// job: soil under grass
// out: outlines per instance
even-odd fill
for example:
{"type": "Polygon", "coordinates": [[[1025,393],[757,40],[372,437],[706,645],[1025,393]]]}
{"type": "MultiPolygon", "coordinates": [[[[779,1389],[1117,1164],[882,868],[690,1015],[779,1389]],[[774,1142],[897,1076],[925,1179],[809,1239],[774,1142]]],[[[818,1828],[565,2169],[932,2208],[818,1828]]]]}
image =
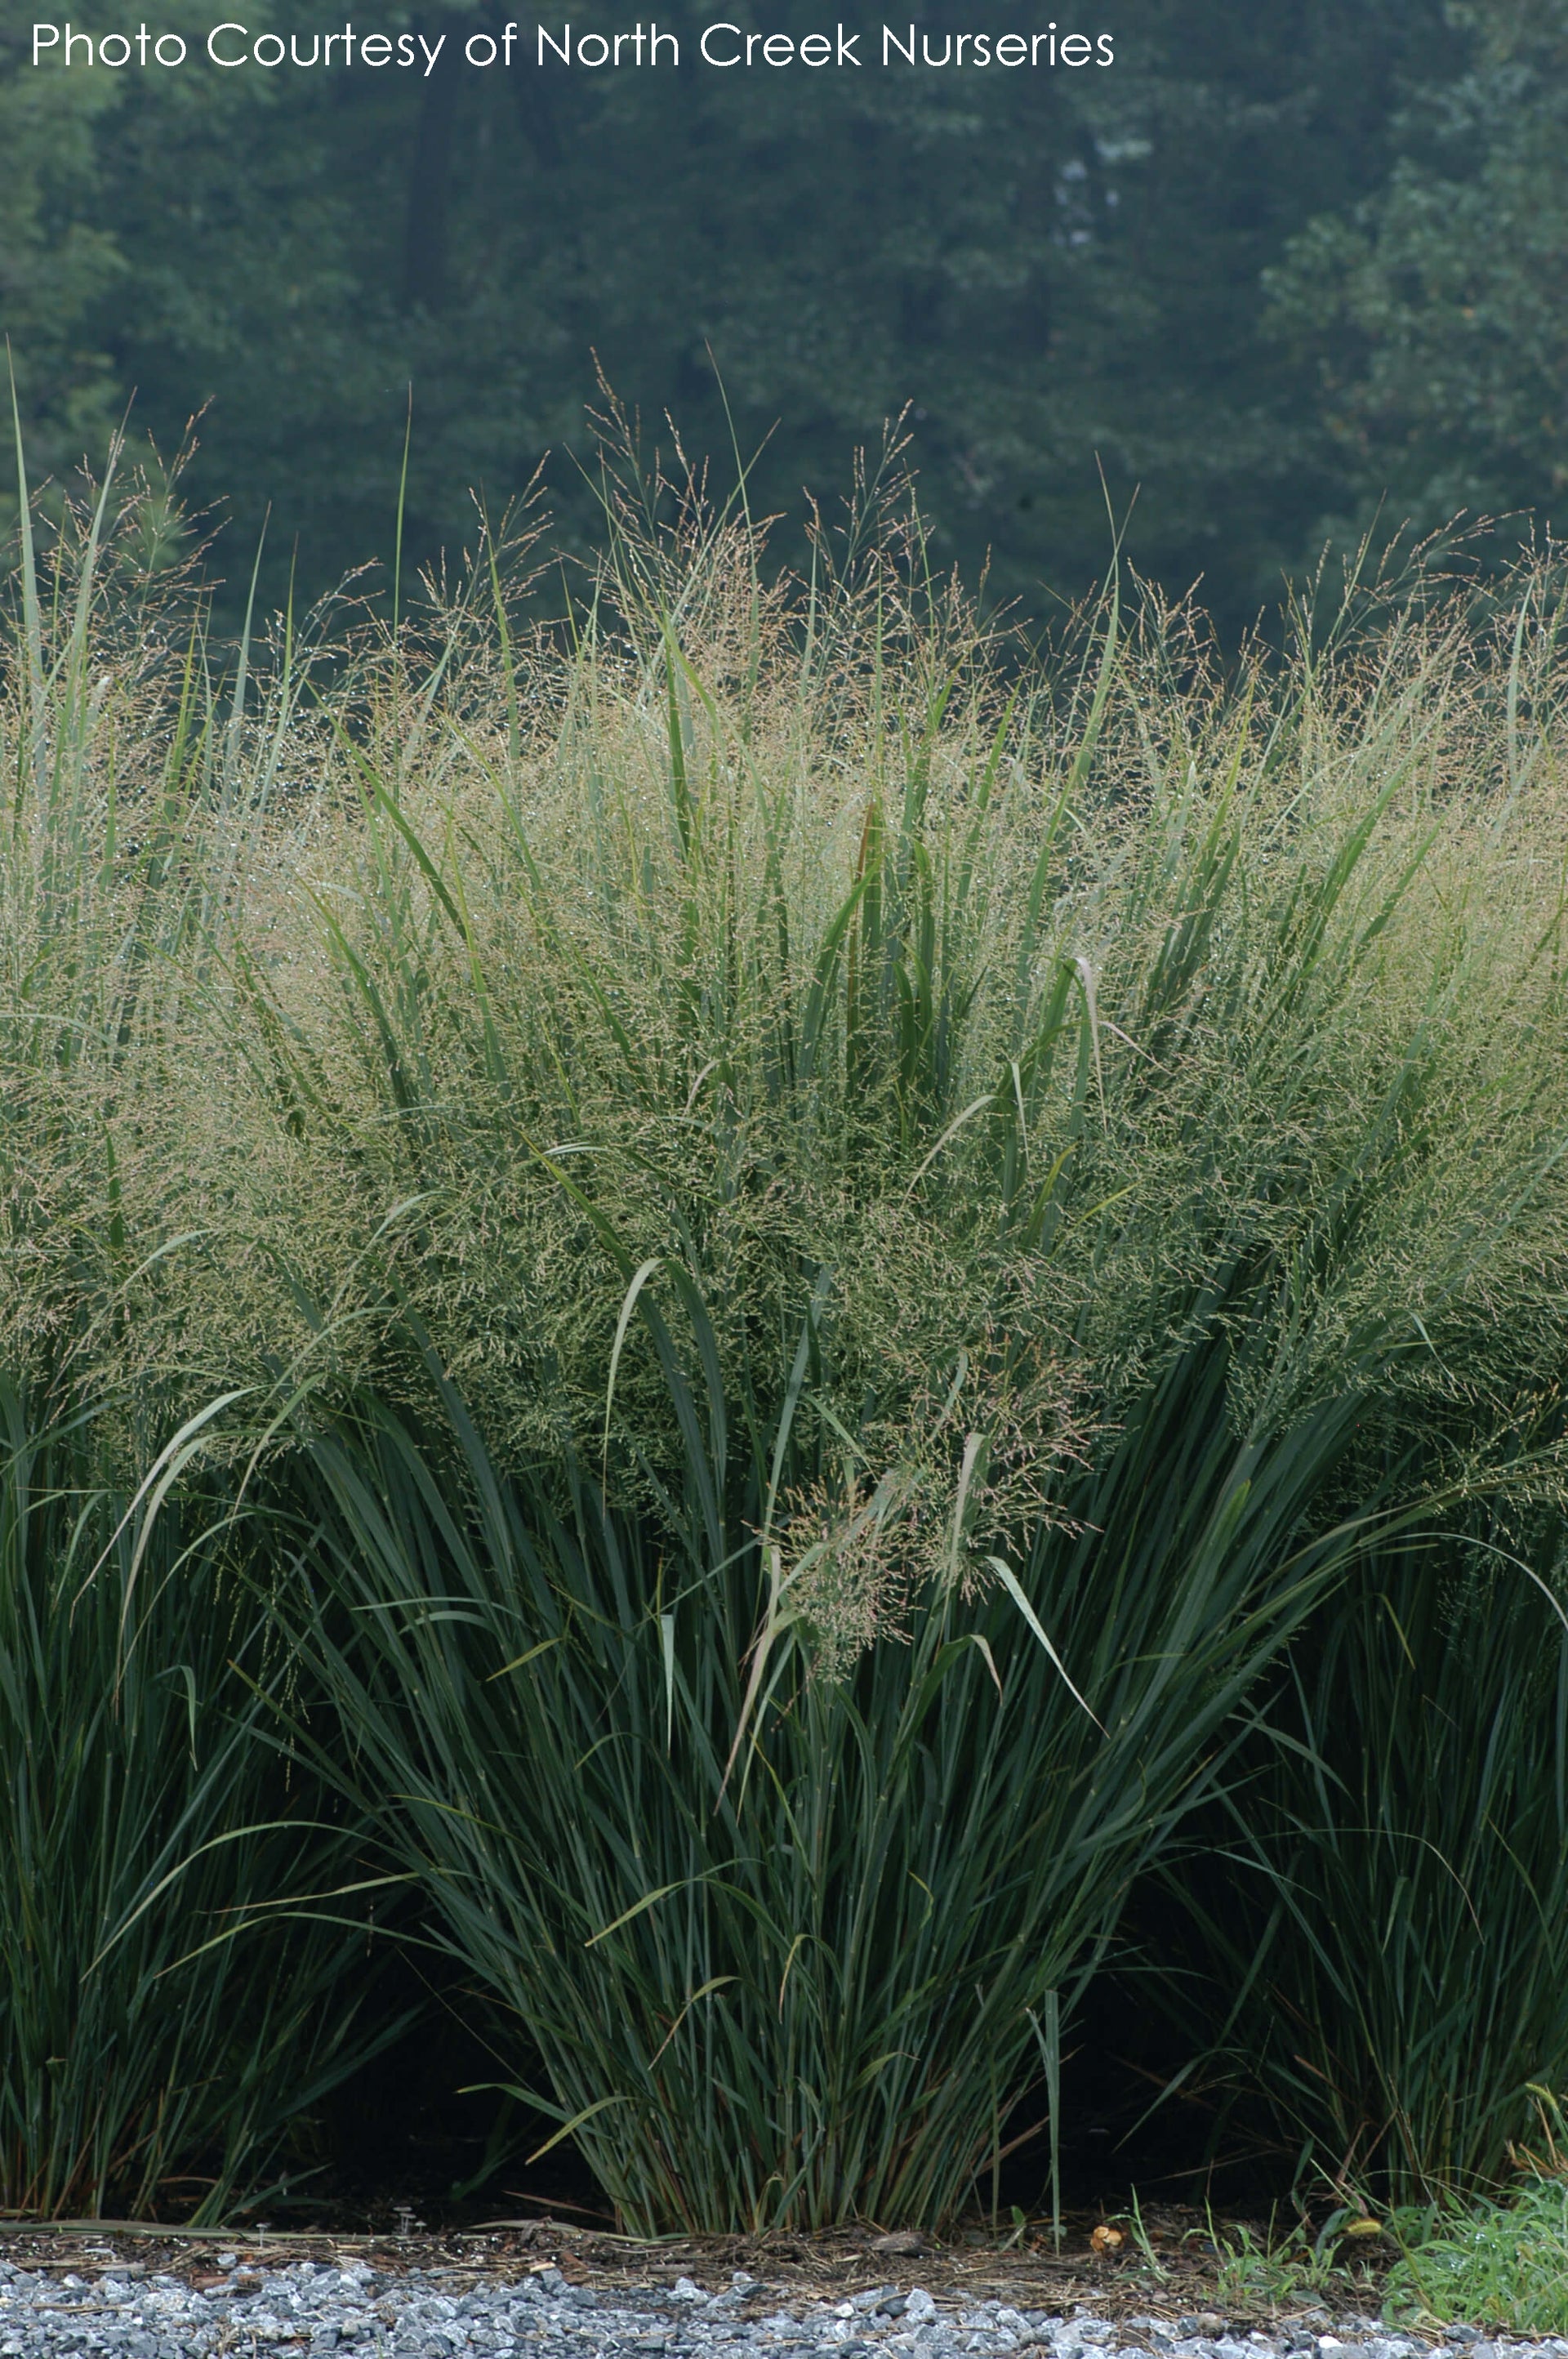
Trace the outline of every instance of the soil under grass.
{"type": "Polygon", "coordinates": [[[1238,2288],[1222,2275],[1225,2256],[1241,2225],[1255,2241],[1269,2236],[1268,2223],[1215,2222],[1188,2206],[1140,2207],[1161,2275],[1139,2254],[1123,2219],[1124,2244],[1113,2254],[1096,2252],[1089,2241],[1107,2215],[1081,2212],[1064,2221],[1061,2253],[1054,2252],[1049,2221],[1033,2220],[998,2234],[977,2223],[946,2239],[854,2229],[826,2234],[672,2238],[648,2243],[551,2219],[500,2221],[443,2234],[335,2232],[189,2234],[149,2224],[0,2225],[0,2259],[86,2276],[137,2268],[198,2282],[216,2270],[220,2254],[259,2263],[279,2255],[327,2264],[359,2256],[391,2275],[418,2269],[457,2278],[555,2264],[569,2280],[608,2291],[670,2288],[683,2276],[716,2288],[742,2267],[759,2280],[741,2315],[763,2314],[780,2304],[917,2280],[939,2299],[1004,2299],[1019,2308],[1069,2315],[1080,2305],[1108,2318],[1196,2319],[1206,2332],[1300,2316],[1331,2320],[1378,2313],[1387,2265],[1368,2256],[1326,2273],[1321,2288],[1289,2292],[1282,2300],[1238,2299],[1238,2288]]]}

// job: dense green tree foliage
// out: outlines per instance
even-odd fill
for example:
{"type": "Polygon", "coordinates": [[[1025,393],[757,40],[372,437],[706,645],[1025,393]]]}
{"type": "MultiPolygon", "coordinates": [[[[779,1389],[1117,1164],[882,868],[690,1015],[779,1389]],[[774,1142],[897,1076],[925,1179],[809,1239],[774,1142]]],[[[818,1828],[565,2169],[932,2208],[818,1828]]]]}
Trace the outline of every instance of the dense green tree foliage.
{"type": "MultiPolygon", "coordinates": [[[[503,509],[546,457],[549,502],[569,538],[592,538],[594,495],[574,465],[599,371],[661,436],[673,415],[690,451],[732,473],[730,410],[759,506],[791,512],[844,482],[849,451],[905,409],[935,555],[1039,607],[1040,586],[1076,595],[1102,567],[1110,541],[1098,472],[1119,513],[1138,494],[1127,546],[1135,563],[1177,591],[1197,580],[1227,626],[1240,625],[1333,527],[1359,528],[1375,511],[1437,525],[1460,506],[1543,506],[1563,481],[1565,334],[1558,296],[1568,223],[1563,0],[1285,0],[1263,12],[1217,0],[1112,0],[1084,27],[1115,40],[1115,67],[1063,72],[881,68],[879,14],[847,0],[842,21],[861,33],[862,71],[718,72],[695,58],[708,9],[670,0],[656,20],[680,38],[680,64],[600,71],[536,62],[528,17],[511,70],[473,71],[461,44],[507,21],[502,0],[378,8],[377,26],[448,38],[437,70],[67,71],[13,42],[0,56],[0,319],[17,350],[25,408],[48,465],[100,442],[114,398],[169,452],[202,412],[189,491],[232,509],[226,567],[237,575],[270,508],[273,590],[294,547],[309,590],[387,547],[412,385],[409,548],[426,557],[471,529],[470,492],[503,509]]],[[[319,37],[328,21],[308,0],[267,0],[245,24],[319,37]]],[[[803,0],[739,16],[800,37],[818,21],[803,0]]],[[[920,23],[935,45],[975,20],[960,0],[938,0],[920,23]]],[[[625,14],[593,0],[569,12],[575,32],[622,29],[625,14]]],[[[1034,28],[1020,0],[996,0],[994,29],[1034,28]]],[[[158,19],[195,32],[211,19],[181,0],[158,19]]]]}
{"type": "Polygon", "coordinates": [[[124,270],[115,242],[95,217],[99,183],[93,147],[94,120],[112,93],[94,82],[30,74],[13,69],[7,50],[0,52],[0,313],[36,457],[47,466],[60,465],[74,445],[103,443],[113,385],[108,359],[99,345],[92,314],[124,270]]]}
{"type": "Polygon", "coordinates": [[[1338,517],[1365,527],[1379,503],[1422,531],[1440,529],[1457,512],[1541,511],[1568,484],[1568,314],[1563,294],[1568,262],[1568,10],[1562,0],[1465,0],[1450,13],[1476,37],[1460,74],[1414,89],[1393,125],[1398,160],[1387,182],[1355,207],[1316,217],[1292,242],[1284,264],[1267,275],[1276,330],[1312,367],[1317,390],[1319,435],[1341,487],[1338,517]]]}

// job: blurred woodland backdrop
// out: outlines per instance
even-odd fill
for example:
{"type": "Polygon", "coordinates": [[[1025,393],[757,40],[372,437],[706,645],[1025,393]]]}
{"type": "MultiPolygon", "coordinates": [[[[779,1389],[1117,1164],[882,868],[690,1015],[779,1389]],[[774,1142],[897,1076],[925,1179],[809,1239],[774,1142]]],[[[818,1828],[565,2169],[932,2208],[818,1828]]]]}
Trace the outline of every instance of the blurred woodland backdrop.
{"type": "MultiPolygon", "coordinates": [[[[935,555],[1038,611],[1042,587],[1076,596],[1102,571],[1110,541],[1097,460],[1119,512],[1139,490],[1127,549],[1139,568],[1177,592],[1195,582],[1227,634],[1246,624],[1333,534],[1528,507],[1540,526],[1568,481],[1568,4],[1556,0],[1103,0],[1082,23],[1116,37],[1112,71],[719,73],[694,64],[695,36],[712,11],[666,0],[657,17],[685,37],[679,71],[468,70],[461,38],[506,18],[499,0],[377,7],[375,27],[450,31],[437,72],[35,70],[19,6],[0,37],[0,326],[12,342],[34,474],[99,458],[124,407],[168,461],[201,413],[185,499],[229,516],[220,562],[234,596],[271,508],[265,592],[279,594],[294,549],[308,594],[388,549],[410,383],[415,412],[406,544],[422,560],[471,531],[471,491],[501,511],[548,454],[548,501],[569,543],[594,541],[596,503],[570,454],[590,451],[596,361],[626,404],[734,475],[720,381],[746,453],[771,435],[752,481],[755,506],[791,514],[844,484],[850,452],[905,407],[935,555]]],[[[256,0],[248,28],[321,29],[319,0],[256,0]]],[[[803,32],[818,21],[806,0],[779,0],[748,21],[803,32]]],[[[168,0],[157,23],[204,35],[213,11],[168,0]]],[[[969,0],[932,0],[930,29],[974,23],[969,0]]],[[[569,10],[578,30],[631,22],[600,0],[569,10]]],[[[1021,0],[994,0],[995,28],[1026,22],[1021,0]]],[[[843,0],[846,24],[881,22],[857,0],[843,0]]]]}

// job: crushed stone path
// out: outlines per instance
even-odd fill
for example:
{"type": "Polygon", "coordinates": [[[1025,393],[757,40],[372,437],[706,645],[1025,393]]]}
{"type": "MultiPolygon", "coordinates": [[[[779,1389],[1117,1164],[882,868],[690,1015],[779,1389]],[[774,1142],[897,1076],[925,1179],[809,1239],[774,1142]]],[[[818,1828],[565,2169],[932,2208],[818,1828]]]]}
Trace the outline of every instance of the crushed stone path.
{"type": "Polygon", "coordinates": [[[740,2269],[716,2288],[683,2276],[674,2285],[596,2288],[569,2281],[556,2267],[501,2267],[482,2277],[438,2268],[386,2272],[362,2259],[330,2267],[305,2259],[271,2266],[221,2251],[210,2269],[191,2277],[113,2263],[91,2274],[0,2261],[0,2359],[66,2359],[67,2354],[124,2354],[124,2359],[290,2359],[335,2352],[386,2359],[978,2359],[1025,2352],[1034,2359],[1568,2359],[1568,2337],[1530,2343],[1488,2338],[1475,2327],[1450,2327],[1438,2336],[1393,2332],[1370,2318],[1333,2320],[1310,2310],[1265,2331],[1210,2314],[1176,2318],[1098,2316],[1083,2307],[1068,2317],[1000,2302],[942,2299],[907,2277],[838,2299],[789,2299],[740,2269]]]}

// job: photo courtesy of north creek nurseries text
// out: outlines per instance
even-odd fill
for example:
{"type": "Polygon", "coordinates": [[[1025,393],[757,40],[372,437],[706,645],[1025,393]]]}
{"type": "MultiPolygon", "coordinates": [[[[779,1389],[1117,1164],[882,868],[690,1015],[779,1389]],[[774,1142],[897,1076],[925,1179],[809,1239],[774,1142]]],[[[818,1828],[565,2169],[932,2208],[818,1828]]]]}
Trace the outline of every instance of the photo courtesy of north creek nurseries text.
{"type": "MultiPolygon", "coordinates": [[[[439,67],[449,36],[447,32],[359,32],[347,21],[340,30],[289,36],[230,23],[212,26],[200,49],[211,64],[228,71],[250,64],[273,69],[416,67],[427,79],[439,67]]],[[[532,47],[537,66],[680,66],[681,35],[654,22],[611,32],[570,26],[527,27],[510,20],[496,33],[483,28],[460,41],[464,63],[479,70],[525,62],[532,47]]],[[[880,63],[935,68],[1112,65],[1114,36],[1060,35],[1054,20],[1044,31],[968,31],[934,38],[915,27],[880,27],[880,63]]],[[[801,34],[749,30],[725,21],[706,26],[695,38],[701,63],[714,68],[861,67],[860,41],[875,36],[847,30],[841,19],[831,30],[801,34]]],[[[63,24],[33,24],[32,62],[49,61],[117,71],[132,64],[173,69],[189,61],[190,45],[179,32],[150,32],[144,21],[135,31],[92,35],[63,24]]]]}

